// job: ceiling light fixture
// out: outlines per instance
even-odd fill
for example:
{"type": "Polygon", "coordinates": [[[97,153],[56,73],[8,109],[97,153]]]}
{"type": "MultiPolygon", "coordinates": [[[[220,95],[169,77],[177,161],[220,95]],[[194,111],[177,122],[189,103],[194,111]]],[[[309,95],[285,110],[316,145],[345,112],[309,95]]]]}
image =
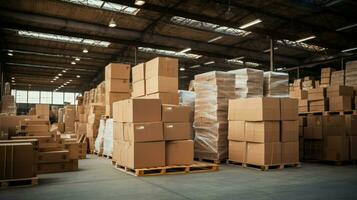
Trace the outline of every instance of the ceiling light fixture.
{"type": "Polygon", "coordinates": [[[88,49],[84,48],[82,52],[84,53],[88,53],[88,49]]]}
{"type": "Polygon", "coordinates": [[[76,65],[76,62],[72,61],[71,63],[72,65],[76,65]]]}
{"type": "Polygon", "coordinates": [[[341,31],[345,30],[350,29],[357,26],[357,22],[356,24],[349,25],[336,29],[336,31],[341,31]]]}
{"type": "Polygon", "coordinates": [[[108,26],[111,28],[113,28],[117,26],[117,25],[113,18],[111,18],[111,19],[108,26]]]}
{"type": "Polygon", "coordinates": [[[204,65],[214,64],[216,62],[214,61],[211,61],[204,63],[204,65]]]}
{"type": "Polygon", "coordinates": [[[218,40],[223,38],[223,36],[219,36],[214,38],[213,38],[209,40],[208,39],[208,43],[211,43],[218,40]]]}
{"type": "Polygon", "coordinates": [[[8,52],[7,55],[9,56],[13,56],[13,53],[8,52]]]}
{"type": "MultiPolygon", "coordinates": [[[[263,51],[265,53],[270,52],[270,48],[263,51]]],[[[278,50],[278,47],[274,47],[274,50],[278,50]]]]}
{"type": "Polygon", "coordinates": [[[14,81],[16,80],[12,80],[12,83],[16,82],[14,81]]]}
{"type": "Polygon", "coordinates": [[[135,0],[135,3],[134,4],[138,6],[141,6],[145,4],[145,1],[143,0],[135,0]]]}
{"type": "Polygon", "coordinates": [[[63,74],[59,73],[58,76],[63,76],[63,74]]]}
{"type": "Polygon", "coordinates": [[[81,58],[77,57],[76,56],[75,61],[80,61],[80,59],[81,58]]]}
{"type": "Polygon", "coordinates": [[[68,84],[66,83],[62,84],[65,86],[68,84]]]}
{"type": "Polygon", "coordinates": [[[201,65],[194,65],[190,67],[191,69],[201,67],[201,65]]]}
{"type": "Polygon", "coordinates": [[[262,22],[262,20],[261,19],[257,19],[255,20],[254,20],[245,24],[240,26],[239,28],[242,29],[244,29],[257,24],[262,22]]]}
{"type": "Polygon", "coordinates": [[[185,71],[185,68],[184,67],[180,67],[180,71],[185,71]]]}
{"type": "Polygon", "coordinates": [[[56,76],[55,75],[55,79],[58,79],[60,77],[56,76]]]}
{"type": "Polygon", "coordinates": [[[10,78],[13,79],[15,79],[15,77],[10,78]]]}
{"type": "Polygon", "coordinates": [[[62,70],[63,73],[66,73],[66,70],[62,70]]]}
{"type": "Polygon", "coordinates": [[[185,48],[187,49],[183,49],[183,50],[179,52],[181,53],[185,53],[192,50],[190,49],[192,48],[185,48]]]}
{"type": "Polygon", "coordinates": [[[77,74],[76,78],[80,78],[82,76],[78,75],[77,74]]]}
{"type": "Polygon", "coordinates": [[[355,48],[346,49],[341,51],[342,52],[347,52],[357,50],[357,47],[353,47],[355,48]]]}
{"type": "Polygon", "coordinates": [[[49,82],[53,83],[55,81],[52,80],[49,82]]]}
{"type": "Polygon", "coordinates": [[[72,78],[71,80],[68,81],[71,82],[72,82],[72,78]]]}
{"type": "Polygon", "coordinates": [[[295,41],[299,43],[302,42],[316,38],[317,37],[313,35],[311,36],[297,40],[295,41]]]}

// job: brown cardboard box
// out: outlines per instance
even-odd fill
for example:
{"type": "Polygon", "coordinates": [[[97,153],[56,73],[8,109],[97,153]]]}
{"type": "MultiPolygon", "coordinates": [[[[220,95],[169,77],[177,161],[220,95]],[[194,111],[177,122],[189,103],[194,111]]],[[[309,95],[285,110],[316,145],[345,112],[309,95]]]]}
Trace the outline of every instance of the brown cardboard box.
{"type": "MultiPolygon", "coordinates": [[[[113,121],[113,136],[114,142],[119,141],[124,141],[124,123],[120,122],[113,121]]],[[[113,146],[113,150],[114,152],[114,148],[113,146]]]]}
{"type": "Polygon", "coordinates": [[[126,99],[129,99],[130,98],[130,94],[128,93],[124,93],[110,92],[106,92],[105,103],[107,105],[112,105],[112,103],[118,101],[126,99]]]}
{"type": "Polygon", "coordinates": [[[176,141],[170,141],[166,142],[166,164],[167,166],[178,165],[189,165],[193,164],[194,154],[194,145],[192,140],[178,140],[176,141]]]}
{"type": "Polygon", "coordinates": [[[245,121],[228,121],[228,140],[239,141],[246,141],[245,136],[245,121]]]}
{"type": "Polygon", "coordinates": [[[160,167],[165,166],[165,141],[157,142],[138,142],[136,143],[120,141],[118,146],[120,154],[119,158],[118,163],[131,169],[136,169],[154,167],[160,167]]]}
{"type": "Polygon", "coordinates": [[[62,133],[66,132],[65,131],[65,124],[63,123],[57,123],[58,131],[62,133]]]}
{"type": "Polygon", "coordinates": [[[328,100],[326,99],[322,100],[309,101],[309,111],[312,112],[320,112],[327,111],[329,106],[328,105],[328,100]]]}
{"type": "Polygon", "coordinates": [[[347,135],[356,136],[357,136],[357,115],[344,115],[346,121],[346,125],[347,135]]]}
{"type": "Polygon", "coordinates": [[[33,147],[31,143],[6,143],[4,144],[0,144],[0,159],[2,163],[0,166],[1,173],[0,174],[0,179],[11,179],[28,178],[36,176],[34,166],[35,161],[34,160],[34,154],[33,147]]]}
{"type": "Polygon", "coordinates": [[[292,90],[294,91],[289,91],[289,97],[292,98],[303,99],[307,99],[308,95],[308,92],[305,90],[292,90]]]}
{"type": "Polygon", "coordinates": [[[324,140],[323,156],[323,160],[334,161],[342,161],[349,160],[350,156],[349,155],[349,138],[345,136],[326,136],[324,140]]]}
{"type": "Polygon", "coordinates": [[[304,140],[304,160],[321,160],[323,155],[323,140],[304,140]]]}
{"type": "Polygon", "coordinates": [[[40,119],[49,120],[49,104],[36,104],[36,115],[39,116],[40,119]]]}
{"type": "Polygon", "coordinates": [[[304,127],[303,132],[304,130],[304,138],[307,139],[321,139],[323,138],[323,134],[322,127],[311,127],[307,126],[309,127],[304,127]]]}
{"type": "Polygon", "coordinates": [[[263,143],[274,142],[279,142],[280,140],[280,125],[279,121],[272,121],[252,122],[248,122],[248,120],[245,124],[245,137],[246,141],[253,142],[263,143]]]}
{"type": "Polygon", "coordinates": [[[164,140],[168,141],[171,140],[185,140],[192,139],[193,137],[193,130],[192,123],[188,122],[181,123],[177,123],[165,122],[163,127],[164,136],[164,140]]]}
{"type": "Polygon", "coordinates": [[[339,96],[335,97],[330,97],[329,100],[329,111],[351,111],[352,109],[352,98],[349,96],[339,96]]]}
{"type": "Polygon", "coordinates": [[[297,120],[293,120],[295,121],[281,121],[281,142],[297,142],[299,138],[299,121],[297,120]]]}
{"type": "Polygon", "coordinates": [[[167,104],[163,104],[162,107],[162,121],[165,122],[192,122],[193,120],[193,114],[192,109],[190,106],[174,105],[167,104]]]}
{"type": "Polygon", "coordinates": [[[337,115],[329,115],[323,117],[323,132],[324,136],[346,136],[347,133],[347,129],[345,116],[337,115]]]}
{"type": "Polygon", "coordinates": [[[357,160],[357,136],[351,136],[349,137],[350,139],[350,160],[357,160]]]}
{"type": "Polygon", "coordinates": [[[231,141],[230,139],[229,144],[228,159],[231,161],[233,161],[241,163],[245,163],[246,161],[246,156],[247,144],[246,142],[238,141],[231,141]]]}
{"type": "Polygon", "coordinates": [[[88,121],[86,122],[93,124],[98,124],[99,126],[100,117],[101,119],[101,114],[89,114],[88,117],[88,121]]]}
{"type": "Polygon", "coordinates": [[[159,92],[171,92],[173,93],[178,91],[178,79],[173,77],[169,77],[159,76],[160,77],[155,77],[148,79],[146,79],[146,86],[145,86],[147,95],[148,94],[151,94],[159,92]]]}
{"type": "Polygon", "coordinates": [[[69,161],[69,151],[67,150],[63,150],[61,151],[56,151],[42,152],[38,152],[37,155],[37,163],[49,163],[64,162],[69,161]]]}
{"type": "Polygon", "coordinates": [[[304,126],[302,127],[307,126],[307,116],[299,116],[299,126],[304,126]]]}
{"type": "Polygon", "coordinates": [[[289,164],[298,163],[299,161],[299,142],[297,141],[295,142],[282,142],[281,145],[281,152],[282,154],[281,163],[285,164],[289,164]]]}
{"type": "Polygon", "coordinates": [[[72,142],[74,143],[69,143],[65,144],[65,149],[68,150],[69,154],[68,152],[68,159],[70,160],[77,159],[81,159],[82,153],[82,149],[83,149],[82,145],[79,145],[82,143],[72,142]]]}
{"type": "Polygon", "coordinates": [[[298,120],[298,101],[297,99],[285,98],[281,98],[280,101],[281,119],[282,120],[298,120]]]}
{"type": "Polygon", "coordinates": [[[105,81],[112,79],[129,79],[130,77],[130,65],[126,64],[114,63],[109,63],[105,68],[105,81]]]}
{"type": "Polygon", "coordinates": [[[320,88],[316,88],[308,90],[308,99],[309,101],[318,100],[323,100],[326,96],[326,88],[318,87],[320,88]]]}
{"type": "Polygon", "coordinates": [[[98,124],[95,124],[87,123],[87,129],[86,127],[87,131],[87,137],[94,138],[96,138],[98,133],[98,124]]]}
{"type": "Polygon", "coordinates": [[[141,63],[137,65],[132,68],[132,81],[133,83],[143,80],[145,80],[145,63],[141,63]]]}
{"type": "Polygon", "coordinates": [[[277,98],[262,97],[264,98],[259,98],[237,99],[230,99],[229,102],[228,116],[228,120],[232,120],[245,121],[243,120],[252,121],[276,120],[280,120],[280,100],[277,98]]]}
{"type": "Polygon", "coordinates": [[[246,159],[248,164],[261,165],[265,165],[280,164],[281,162],[281,144],[280,142],[270,143],[252,143],[248,142],[247,145],[247,152],[246,159]]]}
{"type": "Polygon", "coordinates": [[[86,129],[87,127],[87,123],[81,122],[76,122],[75,131],[75,132],[77,135],[81,135],[83,134],[85,135],[87,131],[86,129]]]}
{"type": "Polygon", "coordinates": [[[105,81],[105,91],[108,92],[119,92],[128,93],[130,91],[129,88],[129,80],[123,79],[110,79],[105,81]]]}
{"type": "Polygon", "coordinates": [[[49,132],[49,125],[45,124],[28,124],[30,125],[26,125],[24,130],[30,134],[35,133],[43,133],[48,134],[49,132]]]}
{"type": "MultiPolygon", "coordinates": [[[[135,142],[143,142],[160,141],[164,140],[163,127],[163,126],[162,122],[155,122],[151,123],[123,123],[123,133],[124,133],[123,137],[122,137],[124,141],[135,142]]],[[[121,138],[120,135],[119,138],[121,138]]]]}
{"type": "Polygon", "coordinates": [[[320,115],[308,115],[307,118],[307,126],[312,126],[316,127],[314,126],[322,127],[323,123],[323,117],[320,115]]]}
{"type": "Polygon", "coordinates": [[[158,99],[126,99],[128,100],[124,100],[113,103],[113,120],[119,122],[156,122],[161,121],[161,101],[158,99]]]}
{"type": "Polygon", "coordinates": [[[149,94],[142,98],[156,99],[160,99],[162,103],[162,104],[166,104],[177,105],[179,104],[179,94],[176,92],[170,93],[158,92],[160,93],[149,94]]]}
{"type": "Polygon", "coordinates": [[[352,97],[354,95],[354,91],[353,87],[347,86],[341,86],[337,85],[335,86],[331,86],[327,88],[327,97],[331,97],[346,96],[352,97]]]}
{"type": "Polygon", "coordinates": [[[133,85],[133,89],[132,96],[133,98],[143,96],[145,96],[146,92],[145,91],[145,80],[139,80],[141,81],[134,82],[133,85]]]}
{"type": "Polygon", "coordinates": [[[149,79],[153,77],[161,76],[170,77],[174,77],[177,81],[178,75],[178,59],[174,58],[162,57],[158,57],[146,62],[145,67],[145,79],[149,79]]]}

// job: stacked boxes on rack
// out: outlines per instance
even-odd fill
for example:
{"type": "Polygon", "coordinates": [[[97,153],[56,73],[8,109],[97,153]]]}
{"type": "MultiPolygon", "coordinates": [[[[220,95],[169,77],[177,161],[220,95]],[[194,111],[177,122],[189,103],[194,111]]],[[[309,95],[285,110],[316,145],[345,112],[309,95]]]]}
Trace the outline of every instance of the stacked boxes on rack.
{"type": "Polygon", "coordinates": [[[264,166],[283,164],[291,164],[298,163],[299,159],[298,120],[298,114],[297,110],[298,104],[296,99],[282,98],[271,98],[266,97],[262,98],[242,99],[229,100],[229,132],[228,136],[229,142],[229,160],[242,163],[264,166]]]}
{"type": "Polygon", "coordinates": [[[302,89],[305,90],[307,90],[315,88],[316,85],[314,84],[316,83],[314,77],[307,76],[305,77],[304,77],[302,85],[302,89]]]}
{"type": "Polygon", "coordinates": [[[75,133],[75,127],[76,111],[76,107],[73,105],[66,105],[64,108],[64,118],[65,132],[68,133],[75,133]]]}
{"type": "Polygon", "coordinates": [[[331,80],[331,75],[333,71],[336,71],[332,68],[328,67],[327,68],[323,68],[322,67],[321,72],[320,87],[326,87],[330,86],[331,80]]]}
{"type": "Polygon", "coordinates": [[[111,63],[105,67],[105,115],[111,117],[112,115],[112,104],[117,101],[130,98],[129,80],[130,78],[130,65],[124,64],[115,63],[111,63]]]}
{"type": "Polygon", "coordinates": [[[329,111],[351,111],[352,109],[352,99],[354,95],[354,92],[353,87],[336,85],[337,86],[331,86],[327,88],[327,96],[329,100],[329,111]]]}
{"type": "Polygon", "coordinates": [[[227,158],[228,148],[227,140],[228,130],[228,123],[227,119],[228,113],[228,99],[232,99],[235,98],[235,74],[226,72],[214,71],[205,73],[194,76],[195,80],[194,85],[196,94],[195,103],[194,125],[195,129],[195,157],[201,159],[207,159],[217,161],[224,160],[227,158]]]}
{"type": "Polygon", "coordinates": [[[355,91],[357,88],[357,61],[351,61],[346,63],[345,76],[345,84],[346,86],[350,86],[354,87],[355,91]]]}
{"type": "Polygon", "coordinates": [[[320,112],[327,111],[328,109],[328,100],[326,97],[326,88],[322,87],[318,87],[320,88],[316,88],[308,90],[308,97],[309,111],[312,112],[320,112]]]}
{"type": "Polygon", "coordinates": [[[331,86],[341,85],[345,85],[345,72],[344,70],[341,70],[337,71],[333,71],[331,77],[331,86]]]}
{"type": "Polygon", "coordinates": [[[101,104],[95,104],[93,103],[89,105],[89,112],[87,120],[87,125],[86,129],[87,135],[86,135],[88,139],[89,143],[89,147],[92,152],[94,149],[94,143],[98,133],[99,123],[102,116],[103,115],[105,114],[105,107],[101,104]]]}

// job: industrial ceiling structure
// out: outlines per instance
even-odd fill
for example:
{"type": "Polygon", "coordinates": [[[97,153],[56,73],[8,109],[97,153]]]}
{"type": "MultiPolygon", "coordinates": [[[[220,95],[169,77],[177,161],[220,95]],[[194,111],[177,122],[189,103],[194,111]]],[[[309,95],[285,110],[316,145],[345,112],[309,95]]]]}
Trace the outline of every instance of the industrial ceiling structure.
{"type": "Polygon", "coordinates": [[[180,59],[180,81],[183,88],[195,74],[213,70],[221,70],[226,71],[246,67],[268,70],[272,67],[276,71],[290,70],[299,67],[309,67],[322,63],[354,56],[357,50],[357,14],[355,10],[357,2],[352,0],[201,0],[149,0],[145,1],[125,0],[11,0],[0,3],[1,36],[1,59],[5,74],[4,80],[13,82],[13,88],[29,88],[47,90],[77,91],[87,89],[102,80],[104,67],[110,62],[128,63],[134,65],[158,56],[172,56],[180,59]]]}

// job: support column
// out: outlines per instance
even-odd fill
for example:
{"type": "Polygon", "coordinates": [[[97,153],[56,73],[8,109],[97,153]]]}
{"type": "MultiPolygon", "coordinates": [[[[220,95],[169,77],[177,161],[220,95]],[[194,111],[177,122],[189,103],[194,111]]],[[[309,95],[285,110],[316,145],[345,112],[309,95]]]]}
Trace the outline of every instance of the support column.
{"type": "Polygon", "coordinates": [[[300,68],[298,66],[297,71],[297,79],[301,78],[300,77],[300,68]]]}
{"type": "Polygon", "coordinates": [[[270,71],[274,71],[274,41],[271,37],[270,42],[270,71]]]}

